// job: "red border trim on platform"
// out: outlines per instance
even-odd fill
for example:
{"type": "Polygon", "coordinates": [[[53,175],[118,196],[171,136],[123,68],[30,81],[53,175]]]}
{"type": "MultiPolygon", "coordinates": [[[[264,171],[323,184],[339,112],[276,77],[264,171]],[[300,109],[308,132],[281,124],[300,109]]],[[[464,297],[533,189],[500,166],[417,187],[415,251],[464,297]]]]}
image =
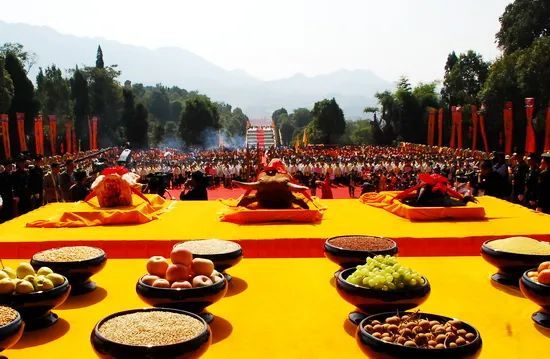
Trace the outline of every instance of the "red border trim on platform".
{"type": "MultiPolygon", "coordinates": [[[[172,240],[144,241],[134,240],[130,241],[110,240],[76,240],[69,241],[28,242],[12,243],[0,243],[0,257],[6,259],[31,258],[34,253],[46,249],[64,246],[79,245],[87,245],[102,248],[109,258],[119,259],[138,258],[147,258],[154,255],[167,255],[175,244],[182,240],[172,240]]],[[[394,238],[398,245],[400,256],[474,256],[479,255],[482,243],[488,240],[502,238],[502,236],[481,236],[479,237],[451,238],[394,238]]],[[[242,246],[245,258],[312,258],[324,256],[324,238],[280,238],[282,239],[234,240],[242,246]]],[[[546,235],[533,235],[529,237],[550,242],[550,234],[546,235]]]]}

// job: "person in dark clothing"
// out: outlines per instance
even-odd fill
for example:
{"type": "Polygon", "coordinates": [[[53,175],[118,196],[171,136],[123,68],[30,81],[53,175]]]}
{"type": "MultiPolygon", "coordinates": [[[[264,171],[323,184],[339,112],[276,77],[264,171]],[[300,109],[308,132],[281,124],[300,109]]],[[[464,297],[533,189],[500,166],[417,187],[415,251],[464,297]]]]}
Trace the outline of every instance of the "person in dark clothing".
{"type": "Polygon", "coordinates": [[[513,190],[512,197],[513,202],[518,203],[524,203],[525,197],[525,190],[526,178],[529,167],[523,158],[523,156],[519,156],[515,154],[511,158],[513,167],[512,176],[512,186],[513,190]]]}
{"type": "Polygon", "coordinates": [[[31,209],[31,194],[29,188],[29,176],[28,171],[26,167],[26,159],[23,157],[18,157],[16,161],[16,169],[11,175],[11,179],[13,188],[13,192],[17,210],[17,214],[20,215],[29,212],[31,209]]]}
{"type": "Polygon", "coordinates": [[[528,164],[529,168],[526,175],[525,188],[525,197],[524,201],[526,206],[535,210],[536,206],[536,200],[538,183],[539,171],[538,157],[534,154],[531,154],[528,158],[528,164]]]}
{"type": "Polygon", "coordinates": [[[34,164],[29,170],[29,188],[31,195],[31,204],[33,210],[43,205],[43,195],[44,185],[43,179],[44,175],[43,164],[43,160],[42,156],[38,155],[35,159],[34,164]]]}
{"type": "Polygon", "coordinates": [[[74,174],[75,184],[73,184],[69,190],[70,199],[74,202],[84,200],[89,193],[91,189],[86,185],[86,181],[87,177],[86,172],[82,171],[75,171],[74,174]]]}
{"type": "Polygon", "coordinates": [[[496,197],[501,199],[507,197],[507,183],[505,179],[499,174],[493,170],[492,162],[489,160],[485,160],[481,165],[481,169],[480,180],[478,186],[478,190],[484,193],[482,194],[496,197]]]}
{"type": "Polygon", "coordinates": [[[14,214],[13,202],[14,200],[11,173],[13,165],[10,163],[6,163],[6,166],[0,165],[0,195],[3,200],[3,205],[0,211],[0,223],[8,220],[13,218],[14,214]]]}
{"type": "Polygon", "coordinates": [[[196,171],[191,174],[191,178],[184,184],[184,187],[188,189],[187,191],[183,190],[180,194],[180,200],[208,200],[207,187],[208,182],[204,175],[201,171],[196,171]]]}
{"type": "Polygon", "coordinates": [[[65,169],[60,175],[60,186],[61,190],[62,198],[65,202],[70,202],[71,198],[69,192],[69,190],[74,183],[75,183],[74,178],[74,172],[75,166],[73,160],[70,159],[65,161],[65,169]]]}
{"type": "Polygon", "coordinates": [[[543,213],[550,214],[550,153],[544,153],[541,158],[540,171],[538,183],[537,196],[537,203],[536,210],[543,213]]]}

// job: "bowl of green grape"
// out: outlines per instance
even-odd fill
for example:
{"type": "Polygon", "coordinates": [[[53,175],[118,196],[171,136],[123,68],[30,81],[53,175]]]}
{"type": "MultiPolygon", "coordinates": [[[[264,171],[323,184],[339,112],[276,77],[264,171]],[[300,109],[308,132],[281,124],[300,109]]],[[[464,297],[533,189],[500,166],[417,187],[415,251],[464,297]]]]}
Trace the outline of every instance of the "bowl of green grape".
{"type": "Polygon", "coordinates": [[[336,289],[340,296],[349,303],[357,307],[358,311],[351,312],[348,319],[356,325],[369,314],[393,311],[403,311],[417,307],[427,299],[431,289],[427,278],[411,269],[398,263],[396,258],[388,255],[384,256],[381,255],[366,259],[366,264],[343,270],[339,273],[336,282],[336,289]]]}

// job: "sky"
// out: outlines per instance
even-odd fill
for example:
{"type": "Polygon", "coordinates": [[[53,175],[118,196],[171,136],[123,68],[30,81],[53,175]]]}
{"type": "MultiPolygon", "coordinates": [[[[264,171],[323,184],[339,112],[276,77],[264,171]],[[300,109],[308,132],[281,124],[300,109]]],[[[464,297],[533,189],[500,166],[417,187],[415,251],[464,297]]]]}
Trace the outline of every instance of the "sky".
{"type": "Polygon", "coordinates": [[[0,19],[6,22],[48,26],[62,33],[90,37],[99,37],[153,49],[167,46],[184,48],[228,70],[239,69],[264,80],[284,78],[299,73],[312,76],[344,69],[366,69],[389,81],[395,81],[402,75],[408,76],[414,83],[442,79],[446,57],[450,51],[463,52],[472,49],[482,54],[485,59],[492,60],[499,55],[494,36],[499,28],[499,18],[510,0],[252,0],[157,0],[153,1],[129,0],[26,0],[10,1],[2,0],[0,19]]]}

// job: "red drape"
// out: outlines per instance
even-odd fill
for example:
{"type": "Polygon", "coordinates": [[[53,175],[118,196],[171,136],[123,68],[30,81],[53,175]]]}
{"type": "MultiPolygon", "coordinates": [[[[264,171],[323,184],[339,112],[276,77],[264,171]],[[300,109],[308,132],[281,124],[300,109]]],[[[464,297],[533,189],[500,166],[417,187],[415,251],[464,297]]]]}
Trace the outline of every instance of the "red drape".
{"type": "Polygon", "coordinates": [[[457,123],[456,118],[457,120],[456,111],[456,106],[452,106],[451,109],[451,114],[452,124],[451,131],[450,146],[451,148],[455,148],[457,146],[455,145],[456,139],[455,137],[456,133],[456,125],[457,123]]]}
{"type": "Polygon", "coordinates": [[[547,108],[546,117],[545,137],[544,150],[546,152],[550,151],[550,101],[549,104],[547,108]]]}
{"type": "Polygon", "coordinates": [[[458,106],[456,108],[456,118],[457,126],[456,124],[457,138],[457,147],[460,149],[464,148],[463,147],[463,140],[462,119],[462,107],[458,106]]]}
{"type": "Polygon", "coordinates": [[[535,131],[532,120],[533,119],[534,103],[534,98],[525,98],[526,120],[526,129],[525,152],[528,153],[536,153],[536,140],[535,131]]]}
{"type": "Polygon", "coordinates": [[[440,108],[438,114],[438,146],[442,146],[443,142],[443,121],[444,109],[442,108],[440,108]]]}
{"type": "Polygon", "coordinates": [[[56,115],[50,115],[48,116],[49,122],[49,130],[50,146],[50,150],[52,155],[56,155],[57,153],[57,120],[56,115]]]}
{"type": "Polygon", "coordinates": [[[25,126],[24,122],[25,118],[25,114],[23,113],[18,112],[17,114],[16,112],[17,128],[20,151],[23,152],[28,151],[26,140],[25,130],[25,126]]]}
{"type": "Polygon", "coordinates": [[[472,150],[477,150],[478,126],[479,128],[479,119],[477,111],[477,106],[475,105],[471,105],[471,111],[472,131],[472,150]]]}
{"type": "Polygon", "coordinates": [[[428,127],[427,144],[431,146],[434,145],[435,123],[435,109],[431,108],[429,108],[428,119],[428,127]]]}
{"type": "Polygon", "coordinates": [[[4,114],[0,115],[0,128],[3,140],[3,144],[4,152],[6,158],[11,158],[11,150],[9,132],[9,119],[7,114],[4,114]]]}
{"type": "Polygon", "coordinates": [[[73,148],[72,143],[72,120],[71,122],[70,120],[65,123],[65,138],[66,142],[65,147],[66,152],[69,153],[71,152],[73,148]]]}
{"type": "Polygon", "coordinates": [[[71,127],[72,131],[71,133],[72,137],[72,147],[73,145],[72,152],[74,153],[78,153],[78,146],[79,148],[76,138],[76,131],[74,125],[71,127]]]}
{"type": "Polygon", "coordinates": [[[37,154],[44,155],[44,138],[43,123],[43,119],[41,115],[38,115],[34,120],[34,126],[35,148],[35,153],[37,154]]]}
{"type": "Polygon", "coordinates": [[[504,134],[505,154],[512,154],[513,136],[513,112],[512,101],[507,101],[505,104],[503,113],[504,125],[504,134]]]}
{"type": "Polygon", "coordinates": [[[91,129],[90,133],[91,137],[90,147],[93,151],[98,149],[97,139],[98,125],[98,118],[94,115],[91,119],[91,125],[90,129],[91,129]]]}

